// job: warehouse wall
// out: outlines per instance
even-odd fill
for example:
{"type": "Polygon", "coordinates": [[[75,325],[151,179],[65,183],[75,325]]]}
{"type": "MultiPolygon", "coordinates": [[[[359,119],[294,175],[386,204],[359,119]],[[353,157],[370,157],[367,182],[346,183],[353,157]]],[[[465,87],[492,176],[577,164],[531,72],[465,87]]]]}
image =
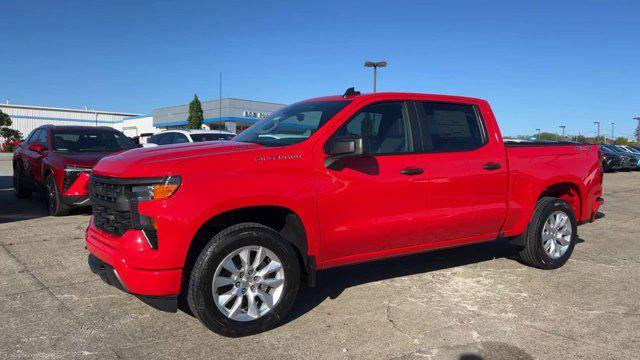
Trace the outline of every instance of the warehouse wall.
{"type": "Polygon", "coordinates": [[[123,122],[124,118],[138,115],[129,113],[95,112],[85,110],[52,108],[6,104],[0,104],[0,110],[9,115],[12,120],[11,128],[18,130],[26,137],[33,129],[46,124],[59,125],[105,126],[116,127],[123,122]]]}

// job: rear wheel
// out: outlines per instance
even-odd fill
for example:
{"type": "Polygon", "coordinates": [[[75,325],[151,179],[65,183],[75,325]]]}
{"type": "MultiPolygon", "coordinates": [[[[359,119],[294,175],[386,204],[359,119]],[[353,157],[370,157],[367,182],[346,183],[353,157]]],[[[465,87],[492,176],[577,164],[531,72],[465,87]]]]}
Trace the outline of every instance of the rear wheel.
{"type": "Polygon", "coordinates": [[[30,197],[33,192],[32,188],[29,184],[25,182],[24,178],[20,174],[18,168],[14,165],[13,172],[13,187],[14,193],[16,197],[22,199],[30,197]]]}
{"type": "Polygon", "coordinates": [[[577,238],[577,224],[573,210],[569,204],[561,199],[550,197],[544,197],[538,202],[530,223],[525,234],[524,246],[520,253],[522,260],[528,265],[543,269],[555,269],[564,265],[572,254],[577,238]]]}
{"type": "Polygon", "coordinates": [[[191,311],[201,322],[211,330],[222,335],[236,337],[258,333],[274,327],[283,320],[293,304],[299,287],[300,271],[299,262],[294,250],[287,240],[271,228],[256,223],[245,223],[233,226],[223,231],[212,238],[202,251],[192,271],[189,284],[188,301],[191,311]]]}
{"type": "Polygon", "coordinates": [[[63,216],[69,213],[70,208],[62,202],[60,193],[59,192],[53,174],[48,174],[45,181],[46,195],[45,193],[46,199],[47,209],[50,215],[55,216],[63,216]]]}

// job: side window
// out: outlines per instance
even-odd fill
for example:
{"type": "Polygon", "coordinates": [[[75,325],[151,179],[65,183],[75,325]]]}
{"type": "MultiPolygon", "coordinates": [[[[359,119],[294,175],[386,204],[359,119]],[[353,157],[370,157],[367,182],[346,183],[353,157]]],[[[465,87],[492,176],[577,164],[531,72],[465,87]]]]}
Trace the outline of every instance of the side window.
{"type": "Polygon", "coordinates": [[[41,129],[35,129],[30,135],[27,141],[28,144],[36,143],[38,141],[38,137],[40,136],[41,129]]]}
{"type": "Polygon", "coordinates": [[[148,138],[147,141],[149,143],[157,144],[158,140],[161,135],[159,134],[155,134],[157,135],[153,135],[148,138]]]}
{"type": "Polygon", "coordinates": [[[48,137],[48,132],[46,129],[42,129],[38,139],[38,142],[44,146],[46,148],[47,148],[48,142],[47,143],[48,137]]]}
{"type": "Polygon", "coordinates": [[[177,143],[188,143],[189,141],[189,140],[184,134],[180,133],[175,133],[173,134],[174,136],[172,142],[172,143],[176,144],[177,143]]]}
{"type": "Polygon", "coordinates": [[[164,145],[171,144],[173,143],[174,133],[163,133],[165,134],[161,134],[160,138],[158,140],[157,144],[160,145],[164,145]]]}
{"type": "Polygon", "coordinates": [[[413,151],[405,102],[385,102],[368,105],[361,110],[350,120],[346,124],[342,126],[334,136],[357,136],[362,138],[363,142],[363,153],[368,154],[383,154],[406,153],[413,151]]]}
{"type": "Polygon", "coordinates": [[[422,109],[418,109],[422,131],[423,141],[425,151],[444,152],[473,150],[480,147],[485,143],[484,128],[473,105],[445,103],[422,102],[422,109]]]}

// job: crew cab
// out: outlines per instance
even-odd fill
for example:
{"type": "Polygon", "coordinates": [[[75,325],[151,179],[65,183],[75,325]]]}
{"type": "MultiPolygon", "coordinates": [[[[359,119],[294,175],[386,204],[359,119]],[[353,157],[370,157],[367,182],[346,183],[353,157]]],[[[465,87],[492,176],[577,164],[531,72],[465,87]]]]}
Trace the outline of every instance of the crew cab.
{"type": "Polygon", "coordinates": [[[278,110],[229,141],[174,145],[130,151],[101,159],[91,175],[91,197],[94,202],[93,215],[85,234],[90,268],[107,282],[162,310],[176,311],[178,301],[185,299],[192,313],[209,329],[227,336],[242,336],[260,332],[279,324],[291,308],[301,281],[314,287],[316,272],[328,268],[506,238],[519,246],[523,262],[542,269],[557,269],[569,259],[577,240],[577,225],[600,218],[603,173],[598,147],[573,143],[504,143],[488,101],[467,97],[403,93],[361,94],[350,88],[345,94],[302,101],[278,110]]]}
{"type": "Polygon", "coordinates": [[[67,126],[46,125],[37,128],[31,132],[25,141],[21,142],[14,151],[13,162],[13,189],[17,198],[29,198],[34,190],[43,190],[46,194],[45,198],[49,215],[58,216],[67,214],[71,208],[89,205],[89,175],[93,166],[104,156],[115,152],[119,152],[133,148],[134,144],[122,133],[109,127],[67,126]]]}

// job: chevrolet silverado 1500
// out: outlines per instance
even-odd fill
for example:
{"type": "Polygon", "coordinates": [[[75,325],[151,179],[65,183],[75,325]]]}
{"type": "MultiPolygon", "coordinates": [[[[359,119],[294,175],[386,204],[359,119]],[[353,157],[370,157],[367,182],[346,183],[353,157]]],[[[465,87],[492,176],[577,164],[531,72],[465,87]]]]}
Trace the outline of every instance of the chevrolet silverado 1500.
{"type": "Polygon", "coordinates": [[[326,268],[506,238],[518,245],[524,263],[543,269],[559,268],[568,260],[576,244],[578,224],[595,221],[602,198],[603,174],[598,146],[569,143],[504,143],[488,102],[469,97],[399,93],[358,94],[351,89],[343,95],[312,99],[290,105],[268,116],[230,141],[184,144],[133,150],[103,158],[93,169],[90,191],[94,212],[86,233],[90,267],[107,282],[158,308],[176,312],[178,299],[184,299],[195,316],[211,330],[231,337],[261,332],[278,324],[292,307],[301,280],[313,287],[316,272],[326,268]]]}

